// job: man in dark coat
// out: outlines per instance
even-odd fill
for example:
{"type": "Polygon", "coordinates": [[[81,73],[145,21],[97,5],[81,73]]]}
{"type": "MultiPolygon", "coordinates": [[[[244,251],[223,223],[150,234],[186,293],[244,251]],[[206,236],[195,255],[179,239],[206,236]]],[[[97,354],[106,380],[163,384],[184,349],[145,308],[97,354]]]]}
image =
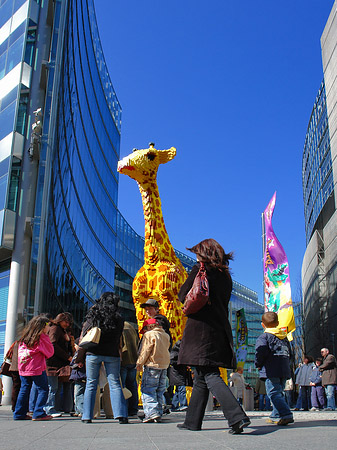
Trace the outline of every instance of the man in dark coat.
{"type": "Polygon", "coordinates": [[[337,368],[336,359],[334,355],[330,354],[328,348],[321,348],[321,354],[323,358],[323,363],[319,367],[319,369],[322,373],[322,385],[324,386],[327,399],[327,406],[326,410],[336,410],[335,397],[335,391],[337,383],[337,368]]]}

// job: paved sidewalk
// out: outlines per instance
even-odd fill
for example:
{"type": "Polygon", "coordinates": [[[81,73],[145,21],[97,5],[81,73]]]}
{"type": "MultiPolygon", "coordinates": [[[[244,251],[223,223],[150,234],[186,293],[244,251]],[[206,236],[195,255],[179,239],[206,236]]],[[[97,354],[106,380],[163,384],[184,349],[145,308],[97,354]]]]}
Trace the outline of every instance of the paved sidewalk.
{"type": "Polygon", "coordinates": [[[19,421],[13,421],[10,408],[3,405],[0,409],[0,445],[2,450],[57,450],[101,450],[105,449],[138,450],[178,450],[182,449],[193,450],[216,450],[220,449],[233,450],[278,450],[291,449],[302,450],[326,448],[330,450],[337,448],[337,412],[294,412],[295,423],[284,427],[266,424],[265,420],[269,413],[262,412],[248,412],[252,422],[251,426],[245,429],[244,434],[231,436],[228,432],[228,426],[221,412],[217,411],[206,414],[202,432],[183,431],[176,428],[176,423],[182,423],[186,413],[172,413],[164,417],[163,424],[143,424],[137,419],[130,419],[130,425],[121,425],[112,420],[94,420],[92,424],[82,424],[80,419],[67,416],[45,422],[19,421]]]}

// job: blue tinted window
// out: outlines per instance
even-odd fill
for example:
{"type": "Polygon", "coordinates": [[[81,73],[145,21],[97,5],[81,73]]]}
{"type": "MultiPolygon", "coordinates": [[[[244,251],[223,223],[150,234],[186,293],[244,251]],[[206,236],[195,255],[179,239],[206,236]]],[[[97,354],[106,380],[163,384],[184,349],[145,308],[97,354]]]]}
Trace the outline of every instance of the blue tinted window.
{"type": "Polygon", "coordinates": [[[4,209],[7,191],[8,177],[8,173],[0,178],[0,210],[4,209]]]}
{"type": "Polygon", "coordinates": [[[25,33],[26,26],[26,22],[25,20],[22,24],[11,33],[8,39],[9,46],[10,46],[21,36],[25,33]]]}
{"type": "Polygon", "coordinates": [[[16,101],[17,97],[18,90],[18,86],[16,86],[13,90],[8,93],[1,101],[1,104],[0,111],[3,111],[8,106],[15,101],[16,101]]]}
{"type": "Polygon", "coordinates": [[[5,67],[7,55],[7,53],[6,52],[1,55],[0,56],[0,81],[5,75],[5,67]]]}
{"type": "Polygon", "coordinates": [[[8,50],[8,54],[6,66],[6,74],[12,70],[16,65],[22,61],[22,56],[24,40],[24,35],[22,35],[17,41],[10,46],[8,50]]]}
{"type": "Polygon", "coordinates": [[[0,28],[9,20],[12,15],[13,9],[13,5],[14,1],[12,0],[8,0],[2,4],[0,8],[0,28]]]}
{"type": "Polygon", "coordinates": [[[0,112],[0,121],[1,125],[0,134],[0,140],[4,138],[6,136],[11,132],[13,131],[14,127],[15,112],[16,108],[16,103],[14,102],[4,110],[0,112]]]}
{"type": "Polygon", "coordinates": [[[8,174],[9,169],[10,157],[8,157],[4,159],[4,160],[0,162],[0,179],[3,175],[8,174]]]}
{"type": "Polygon", "coordinates": [[[18,10],[27,0],[15,0],[14,3],[14,12],[18,10]]]}

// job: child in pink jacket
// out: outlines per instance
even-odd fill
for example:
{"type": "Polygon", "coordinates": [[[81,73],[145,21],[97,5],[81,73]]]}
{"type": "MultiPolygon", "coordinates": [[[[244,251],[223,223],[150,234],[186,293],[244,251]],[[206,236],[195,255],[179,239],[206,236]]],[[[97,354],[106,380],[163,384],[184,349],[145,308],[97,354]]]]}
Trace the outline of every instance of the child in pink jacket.
{"type": "Polygon", "coordinates": [[[47,334],[46,335],[49,319],[44,316],[35,316],[27,325],[23,331],[19,340],[18,355],[18,366],[21,382],[21,386],[13,416],[14,420],[24,420],[31,419],[31,416],[27,414],[29,409],[29,396],[33,381],[37,389],[37,397],[32,420],[38,421],[43,420],[49,420],[53,417],[47,415],[44,410],[48,395],[48,384],[46,372],[46,359],[50,358],[54,353],[54,348],[47,334]]]}

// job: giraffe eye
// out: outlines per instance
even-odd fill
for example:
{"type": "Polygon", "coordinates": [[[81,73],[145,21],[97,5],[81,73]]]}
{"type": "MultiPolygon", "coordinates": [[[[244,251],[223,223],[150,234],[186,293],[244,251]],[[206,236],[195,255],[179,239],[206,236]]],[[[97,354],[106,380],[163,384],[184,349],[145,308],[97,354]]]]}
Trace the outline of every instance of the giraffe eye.
{"type": "Polygon", "coordinates": [[[148,154],[146,155],[149,160],[152,161],[155,159],[156,155],[155,153],[149,152],[150,153],[146,153],[148,154]]]}

